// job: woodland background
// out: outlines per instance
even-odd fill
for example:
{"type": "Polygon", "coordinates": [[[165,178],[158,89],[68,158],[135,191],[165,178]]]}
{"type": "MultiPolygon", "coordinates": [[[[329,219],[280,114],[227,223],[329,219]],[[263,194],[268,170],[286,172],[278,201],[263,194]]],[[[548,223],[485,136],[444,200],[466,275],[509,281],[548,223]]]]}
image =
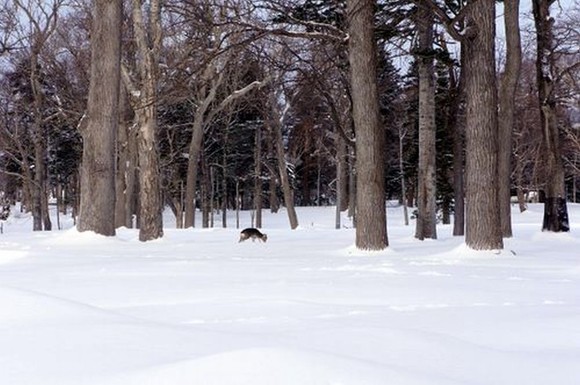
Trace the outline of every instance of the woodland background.
{"type": "Polygon", "coordinates": [[[33,215],[33,230],[52,230],[48,206],[56,203],[61,213],[80,214],[78,228],[110,235],[120,226],[141,228],[141,241],[162,237],[161,209],[171,207],[179,228],[194,226],[196,213],[202,215],[202,226],[228,226],[226,210],[255,209],[254,225],[262,228],[261,209],[276,211],[284,204],[292,229],[299,225],[293,206],[337,205],[336,226],[341,226],[339,213],[346,210],[356,218],[358,247],[375,249],[388,245],[383,218],[369,216],[386,200],[399,200],[417,220],[417,239],[436,238],[435,222],[454,222],[454,235],[467,234],[467,244],[475,248],[501,248],[501,238],[512,236],[508,220],[500,218],[500,206],[515,195],[522,211],[530,199],[546,201],[544,228],[553,232],[569,230],[565,202],[580,200],[578,185],[580,171],[579,4],[548,1],[533,0],[533,12],[522,11],[517,0],[497,5],[497,22],[505,25],[505,39],[495,36],[496,4],[493,0],[411,1],[271,0],[261,1],[132,1],[2,0],[0,18],[0,196],[5,208],[20,200],[33,215]],[[485,202],[481,209],[463,212],[464,195],[468,202],[485,202]],[[361,93],[361,75],[375,80],[368,84],[371,93],[361,93]],[[501,172],[501,153],[508,168],[501,172]],[[365,129],[377,134],[368,140],[365,129]],[[376,175],[363,179],[372,168],[376,175]]]}

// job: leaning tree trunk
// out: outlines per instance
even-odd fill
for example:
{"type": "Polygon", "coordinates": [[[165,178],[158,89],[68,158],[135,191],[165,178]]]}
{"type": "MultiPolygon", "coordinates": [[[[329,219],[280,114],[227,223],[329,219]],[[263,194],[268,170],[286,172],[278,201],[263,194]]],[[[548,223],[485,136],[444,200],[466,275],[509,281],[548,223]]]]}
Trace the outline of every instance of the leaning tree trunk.
{"type": "Polygon", "coordinates": [[[81,172],[81,195],[80,212],[77,227],[79,231],[90,231],[109,236],[115,235],[115,139],[118,122],[118,98],[120,82],[120,52],[122,13],[122,1],[96,0],[94,4],[94,13],[91,37],[91,67],[86,122],[81,122],[80,126],[83,139],[83,154],[81,172]]]}
{"type": "Polygon", "coordinates": [[[556,101],[554,93],[554,88],[557,75],[556,72],[554,46],[554,38],[552,29],[553,20],[550,16],[549,7],[555,0],[533,0],[533,11],[536,28],[537,40],[537,58],[536,63],[538,91],[543,139],[541,156],[543,156],[545,188],[544,216],[542,230],[546,231],[561,232],[569,231],[569,227],[565,187],[565,174],[562,162],[556,111],[556,101]]]}
{"type": "Polygon", "coordinates": [[[418,45],[416,55],[418,59],[419,87],[419,157],[417,214],[415,237],[420,240],[427,238],[437,239],[436,224],[436,142],[435,117],[435,90],[433,57],[433,17],[430,10],[420,7],[417,15],[418,45]]]}
{"type": "Polygon", "coordinates": [[[471,11],[468,17],[468,30],[474,31],[466,37],[466,76],[465,83],[467,96],[465,181],[466,185],[466,243],[468,247],[478,250],[503,249],[498,201],[497,158],[497,92],[495,70],[495,0],[480,0],[471,4],[471,11]]]}
{"type": "Polygon", "coordinates": [[[499,97],[499,119],[498,123],[499,137],[498,175],[501,228],[503,237],[512,237],[511,214],[511,173],[512,135],[514,123],[515,97],[521,64],[521,48],[519,26],[519,0],[504,1],[504,13],[506,37],[506,63],[505,70],[501,78],[499,97]]]}
{"type": "Polygon", "coordinates": [[[376,44],[374,36],[374,16],[375,2],[371,0],[347,0],[347,11],[349,19],[349,61],[351,69],[351,83],[353,107],[353,115],[356,137],[356,170],[357,174],[356,225],[356,247],[365,250],[380,250],[388,247],[388,241],[386,225],[384,159],[385,145],[385,136],[379,121],[379,108],[377,84],[376,51],[376,44]]]}
{"type": "MultiPolygon", "coordinates": [[[[282,128],[274,123],[273,123],[271,127],[274,132],[276,150],[278,167],[279,174],[282,191],[291,229],[295,229],[299,226],[297,215],[294,204],[294,194],[290,182],[287,167],[282,132],[282,128]]],[[[272,122],[280,122],[280,119],[274,118],[272,122]]]]}

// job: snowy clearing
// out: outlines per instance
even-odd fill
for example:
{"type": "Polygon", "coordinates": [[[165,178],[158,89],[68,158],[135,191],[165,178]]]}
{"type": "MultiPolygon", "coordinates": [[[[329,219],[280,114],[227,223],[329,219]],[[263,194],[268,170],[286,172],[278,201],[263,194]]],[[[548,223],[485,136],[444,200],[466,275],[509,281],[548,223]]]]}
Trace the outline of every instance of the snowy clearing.
{"type": "MultiPolygon", "coordinates": [[[[533,205],[523,215],[514,209],[514,238],[506,240],[502,253],[470,251],[460,238],[451,237],[452,226],[438,226],[439,241],[418,241],[413,238],[414,226],[403,227],[400,207],[388,207],[390,249],[382,252],[359,252],[354,247],[354,229],[334,230],[334,208],[298,208],[300,228],[290,231],[285,213],[264,213],[264,232],[268,234],[268,243],[238,242],[239,228],[173,230],[173,221],[167,215],[163,240],[139,243],[137,230],[122,229],[111,239],[75,230],[69,220],[62,231],[33,233],[28,215],[10,217],[0,237],[0,383],[10,385],[241,385],[361,385],[470,384],[493,385],[578,385],[580,379],[580,205],[569,204],[572,231],[568,234],[541,233],[542,205],[533,205]]],[[[243,212],[242,227],[250,226],[250,212],[243,212]]]]}

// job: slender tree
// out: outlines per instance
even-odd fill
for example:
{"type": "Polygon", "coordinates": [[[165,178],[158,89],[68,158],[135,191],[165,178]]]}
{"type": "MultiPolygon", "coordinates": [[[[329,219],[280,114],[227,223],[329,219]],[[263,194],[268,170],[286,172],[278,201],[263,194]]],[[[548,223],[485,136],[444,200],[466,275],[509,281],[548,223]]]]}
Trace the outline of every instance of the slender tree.
{"type": "Polygon", "coordinates": [[[506,62],[504,72],[501,77],[499,96],[498,121],[499,137],[498,173],[501,226],[503,237],[512,237],[511,216],[511,160],[514,125],[515,96],[521,64],[521,49],[519,19],[519,0],[512,0],[504,2],[504,18],[506,41],[506,62]]]}
{"type": "Polygon", "coordinates": [[[91,36],[91,61],[90,84],[86,117],[80,122],[80,128],[83,139],[83,153],[81,173],[81,198],[79,218],[77,227],[79,231],[94,231],[100,234],[110,236],[115,235],[115,138],[118,122],[118,100],[120,81],[120,63],[122,4],[121,0],[96,0],[94,4],[93,25],[91,36]]]}

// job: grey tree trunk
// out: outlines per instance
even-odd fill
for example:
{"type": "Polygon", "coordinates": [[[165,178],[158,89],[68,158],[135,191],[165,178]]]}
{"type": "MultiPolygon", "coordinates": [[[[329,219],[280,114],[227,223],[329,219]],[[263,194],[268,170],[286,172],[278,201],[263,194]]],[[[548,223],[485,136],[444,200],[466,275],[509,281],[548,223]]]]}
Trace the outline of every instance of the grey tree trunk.
{"type": "Polygon", "coordinates": [[[537,58],[536,63],[538,90],[542,131],[542,150],[541,154],[544,166],[543,170],[545,199],[542,231],[566,232],[570,229],[569,225],[565,186],[565,174],[562,161],[556,110],[556,101],[554,90],[557,74],[554,49],[554,37],[552,28],[554,20],[550,16],[549,7],[555,0],[533,0],[533,11],[537,37],[537,58]]]}
{"type": "Polygon", "coordinates": [[[466,159],[465,172],[466,194],[466,243],[468,247],[478,250],[503,249],[498,199],[497,162],[497,92],[495,70],[495,0],[480,0],[471,4],[467,27],[471,33],[467,39],[465,49],[467,107],[466,126],[466,159]]]}
{"type": "MultiPolygon", "coordinates": [[[[268,162],[269,184],[269,188],[268,186],[269,194],[269,201],[270,211],[273,213],[277,213],[280,207],[280,203],[277,192],[278,181],[279,179],[274,162],[268,162]]],[[[268,154],[267,159],[276,159],[276,144],[275,135],[273,131],[268,129],[267,152],[268,154]]]]}
{"type": "Polygon", "coordinates": [[[254,202],[254,208],[256,213],[255,222],[255,227],[260,228],[262,227],[262,180],[261,176],[262,172],[262,135],[261,128],[257,126],[255,134],[255,169],[254,202]]]}
{"type": "MultiPolygon", "coordinates": [[[[459,116],[460,104],[464,94],[464,86],[465,72],[462,73],[459,82],[457,80],[452,67],[449,71],[451,88],[453,91],[453,97],[449,119],[449,123],[454,134],[453,143],[453,179],[454,201],[454,213],[453,236],[465,236],[465,215],[464,182],[464,127],[459,122],[459,116]]],[[[461,52],[465,52],[464,44],[462,44],[461,52]]],[[[464,63],[464,59],[462,54],[462,63],[464,63]]]]}
{"type": "Polygon", "coordinates": [[[353,117],[356,136],[356,170],[357,174],[356,225],[356,247],[365,250],[382,250],[388,246],[386,223],[385,194],[385,171],[384,151],[385,135],[380,125],[377,83],[377,74],[376,61],[377,51],[374,36],[374,11],[376,4],[371,0],[347,0],[347,12],[349,20],[349,61],[351,69],[351,84],[353,107],[353,117]]]}
{"type": "Polygon", "coordinates": [[[498,174],[501,227],[503,237],[512,237],[511,214],[511,187],[512,139],[512,135],[514,123],[515,97],[521,64],[521,49],[519,25],[519,0],[504,1],[504,15],[506,39],[506,63],[504,72],[501,78],[499,97],[499,118],[498,122],[499,138],[498,174]]]}
{"type": "Polygon", "coordinates": [[[145,26],[140,0],[132,0],[132,16],[135,39],[140,57],[139,68],[141,86],[135,111],[139,129],[138,142],[139,196],[139,240],[144,241],[154,240],[163,236],[162,208],[159,161],[159,154],[157,146],[157,106],[158,100],[157,91],[158,65],[162,39],[159,0],[151,0],[148,10],[148,27],[145,26]]]}
{"type": "Polygon", "coordinates": [[[347,163],[346,156],[347,150],[344,138],[338,133],[335,138],[336,150],[336,193],[337,195],[336,200],[335,229],[341,229],[341,212],[348,208],[347,189],[347,163]]]}
{"type": "Polygon", "coordinates": [[[118,100],[120,81],[120,55],[122,4],[121,0],[96,0],[94,4],[94,13],[91,37],[91,69],[86,121],[80,123],[83,140],[83,154],[81,172],[81,197],[80,210],[77,227],[79,231],[93,231],[99,234],[110,236],[115,235],[115,141],[118,122],[118,100]]]}
{"type": "Polygon", "coordinates": [[[433,44],[433,16],[431,11],[419,6],[417,17],[418,48],[415,54],[418,58],[419,88],[419,156],[417,214],[415,237],[420,240],[427,238],[437,239],[436,224],[436,141],[435,118],[435,94],[433,44]]]}
{"type": "MultiPolygon", "coordinates": [[[[275,115],[272,122],[271,128],[274,132],[276,151],[280,181],[284,199],[284,202],[287,212],[291,229],[296,229],[299,225],[294,203],[294,194],[290,182],[287,167],[285,152],[282,133],[282,127],[276,123],[281,121],[281,119],[275,115]]],[[[275,106],[275,100],[271,103],[275,106]]]]}

